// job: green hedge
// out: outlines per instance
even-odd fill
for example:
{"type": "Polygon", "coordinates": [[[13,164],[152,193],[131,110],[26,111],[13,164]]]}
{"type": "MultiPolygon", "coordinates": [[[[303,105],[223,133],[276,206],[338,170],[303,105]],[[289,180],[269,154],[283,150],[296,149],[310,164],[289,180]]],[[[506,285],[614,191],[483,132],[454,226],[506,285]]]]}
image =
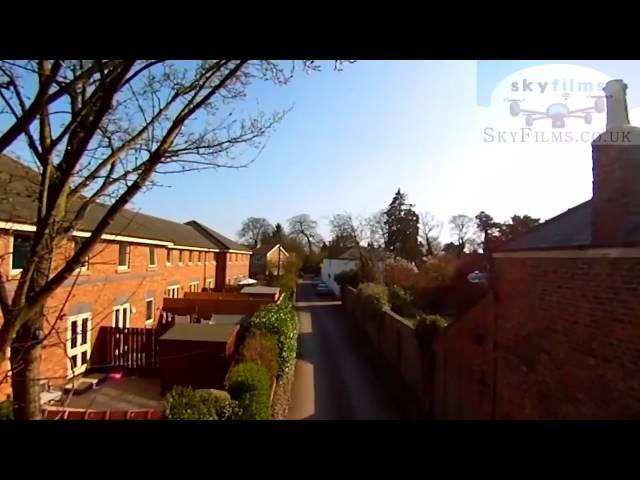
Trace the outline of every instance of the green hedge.
{"type": "Polygon", "coordinates": [[[247,337],[239,350],[237,363],[251,362],[263,367],[267,370],[271,379],[275,379],[278,372],[279,354],[276,336],[269,332],[254,329],[249,331],[247,337]]]}
{"type": "Polygon", "coordinates": [[[186,387],[176,386],[165,398],[166,415],[169,420],[233,420],[242,416],[237,403],[229,398],[222,392],[218,394],[209,391],[203,390],[194,391],[191,387],[186,387]]]}
{"type": "Polygon", "coordinates": [[[379,284],[367,282],[360,284],[357,290],[357,297],[361,304],[367,309],[382,310],[389,307],[389,294],[386,286],[379,284]]]}
{"type": "Polygon", "coordinates": [[[268,373],[266,369],[252,362],[247,362],[236,365],[229,373],[227,379],[227,389],[232,399],[237,400],[241,413],[238,419],[245,420],[266,420],[271,418],[270,405],[271,384],[268,373]]]}
{"type": "Polygon", "coordinates": [[[413,305],[414,299],[413,295],[410,291],[395,285],[390,287],[389,288],[389,302],[390,302],[392,311],[401,316],[406,317],[415,317],[419,314],[419,310],[413,305]]]}
{"type": "Polygon", "coordinates": [[[358,288],[360,281],[360,273],[356,270],[345,270],[334,275],[334,280],[338,285],[343,286],[349,286],[353,288],[358,288]]]}
{"type": "Polygon", "coordinates": [[[13,418],[13,409],[11,400],[5,400],[7,401],[0,402],[0,421],[3,420],[12,420],[13,418]]]}
{"type": "Polygon", "coordinates": [[[279,375],[286,375],[294,365],[296,356],[297,346],[297,315],[288,295],[277,304],[270,304],[262,307],[254,314],[249,323],[250,332],[251,330],[268,332],[275,337],[277,342],[279,359],[278,364],[278,371],[279,375]]]}
{"type": "Polygon", "coordinates": [[[419,343],[423,349],[430,349],[436,336],[440,330],[444,329],[448,325],[448,321],[445,318],[438,315],[430,315],[420,314],[417,319],[415,325],[415,329],[414,331],[419,343]]]}

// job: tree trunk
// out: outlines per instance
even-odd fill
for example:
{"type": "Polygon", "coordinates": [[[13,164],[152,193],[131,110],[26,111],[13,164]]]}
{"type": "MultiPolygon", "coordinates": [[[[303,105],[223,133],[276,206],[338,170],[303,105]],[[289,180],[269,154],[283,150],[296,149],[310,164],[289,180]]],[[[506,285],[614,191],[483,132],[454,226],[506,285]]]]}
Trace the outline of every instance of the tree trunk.
{"type": "MultiPolygon", "coordinates": [[[[41,351],[38,334],[40,323],[40,318],[36,319],[29,319],[18,332],[11,348],[11,361],[12,373],[11,377],[13,397],[13,410],[14,418],[18,420],[37,420],[41,418],[39,378],[40,356],[41,351]]],[[[41,312],[36,312],[37,317],[41,317],[41,312]]]]}

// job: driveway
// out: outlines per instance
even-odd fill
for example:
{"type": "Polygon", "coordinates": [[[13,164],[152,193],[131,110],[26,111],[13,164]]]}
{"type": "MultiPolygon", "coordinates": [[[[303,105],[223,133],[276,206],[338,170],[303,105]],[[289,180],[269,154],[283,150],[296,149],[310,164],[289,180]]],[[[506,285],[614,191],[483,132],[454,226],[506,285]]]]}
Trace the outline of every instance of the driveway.
{"type": "Polygon", "coordinates": [[[402,389],[395,374],[387,369],[379,356],[373,353],[364,335],[355,328],[344,312],[339,301],[325,297],[315,297],[312,284],[306,280],[298,284],[298,311],[300,331],[298,345],[298,354],[288,419],[346,420],[357,419],[404,419],[403,401],[399,401],[397,392],[402,389]]]}

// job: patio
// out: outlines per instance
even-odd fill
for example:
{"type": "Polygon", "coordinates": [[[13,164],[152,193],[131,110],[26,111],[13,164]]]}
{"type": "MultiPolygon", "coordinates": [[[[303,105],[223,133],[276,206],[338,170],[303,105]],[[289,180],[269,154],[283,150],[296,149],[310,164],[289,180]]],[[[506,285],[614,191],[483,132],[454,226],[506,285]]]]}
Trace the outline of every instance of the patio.
{"type": "Polygon", "coordinates": [[[163,399],[161,395],[159,379],[133,376],[124,376],[120,378],[111,377],[96,387],[82,394],[72,396],[67,408],[76,409],[107,410],[164,410],[163,399]]]}

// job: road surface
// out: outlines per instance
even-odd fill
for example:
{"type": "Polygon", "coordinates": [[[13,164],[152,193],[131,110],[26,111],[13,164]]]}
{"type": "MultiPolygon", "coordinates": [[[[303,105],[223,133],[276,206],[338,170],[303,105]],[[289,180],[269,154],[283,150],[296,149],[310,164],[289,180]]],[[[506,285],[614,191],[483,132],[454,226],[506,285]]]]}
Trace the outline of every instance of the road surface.
{"type": "Polygon", "coordinates": [[[307,280],[298,284],[298,299],[299,333],[297,361],[288,416],[290,420],[315,419],[319,420],[376,419],[395,419],[404,418],[402,404],[398,401],[398,381],[394,373],[386,368],[378,355],[374,354],[364,334],[356,329],[341,307],[340,302],[330,297],[315,297],[312,284],[307,280]]]}

